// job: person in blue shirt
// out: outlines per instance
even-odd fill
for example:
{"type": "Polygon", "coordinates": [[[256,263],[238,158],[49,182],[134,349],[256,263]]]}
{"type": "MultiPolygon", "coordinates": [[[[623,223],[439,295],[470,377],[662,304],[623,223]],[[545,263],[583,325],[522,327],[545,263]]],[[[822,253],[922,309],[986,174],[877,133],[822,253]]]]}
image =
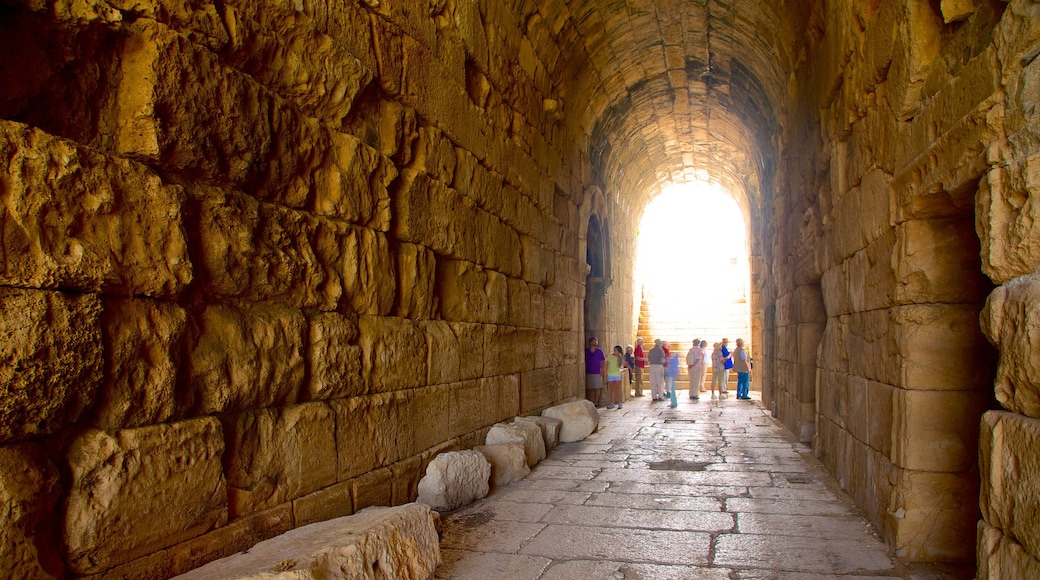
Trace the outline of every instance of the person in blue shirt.
{"type": "Polygon", "coordinates": [[[670,352],[666,364],[665,375],[670,401],[670,408],[677,408],[677,401],[675,384],[679,371],[679,355],[675,352],[670,352]]]}
{"type": "Polygon", "coordinates": [[[722,338],[721,351],[724,362],[724,369],[720,389],[720,399],[728,398],[728,384],[729,374],[733,367],[733,363],[731,351],[728,348],[729,338],[722,338]]]}

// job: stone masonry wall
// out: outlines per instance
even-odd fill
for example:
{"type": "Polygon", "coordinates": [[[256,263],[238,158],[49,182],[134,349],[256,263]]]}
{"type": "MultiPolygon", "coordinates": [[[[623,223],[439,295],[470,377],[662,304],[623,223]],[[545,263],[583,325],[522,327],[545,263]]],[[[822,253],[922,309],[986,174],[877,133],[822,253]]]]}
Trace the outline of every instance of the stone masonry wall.
{"type": "Polygon", "coordinates": [[[438,452],[480,443],[488,425],[581,394],[582,309],[588,164],[575,148],[577,129],[556,115],[549,43],[537,54],[509,6],[491,3],[325,2],[23,1],[0,4],[0,160],[0,386],[0,501],[6,514],[0,532],[0,566],[16,577],[111,576],[156,578],[174,575],[295,527],[377,505],[411,502],[426,464],[438,452]]]}
{"type": "Polygon", "coordinates": [[[1039,135],[1033,113],[1039,75],[1033,63],[1040,34],[1037,4],[1029,2],[907,2],[831,4],[809,22],[808,49],[798,80],[803,99],[792,105],[788,150],[807,152],[790,158],[779,235],[786,274],[779,276],[776,318],[778,413],[792,429],[806,420],[806,406],[817,408],[814,450],[900,555],[916,560],[972,561],[977,529],[980,577],[1011,577],[1010,570],[1035,570],[1040,545],[1028,540],[1037,536],[1033,488],[1038,458],[1035,395],[1031,343],[1036,331],[1031,311],[1037,308],[1030,275],[1040,264],[1031,254],[1039,236],[1033,229],[1031,162],[1039,135]],[[985,337],[1000,349],[995,395],[1008,412],[993,412],[993,352],[985,337]],[[816,287],[821,290],[825,319],[804,308],[816,287]],[[822,331],[820,350],[813,356],[801,349],[822,331]],[[815,357],[816,377],[804,370],[815,357]],[[980,474],[982,522],[978,519],[980,474]]]}

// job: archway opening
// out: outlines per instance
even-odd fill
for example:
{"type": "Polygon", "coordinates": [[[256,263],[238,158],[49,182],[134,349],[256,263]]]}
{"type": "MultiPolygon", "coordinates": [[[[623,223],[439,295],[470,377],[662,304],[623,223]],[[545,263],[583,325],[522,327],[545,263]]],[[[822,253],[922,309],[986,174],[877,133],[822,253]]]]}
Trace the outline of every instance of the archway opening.
{"type": "Polygon", "coordinates": [[[733,196],[717,185],[705,181],[671,186],[647,204],[639,226],[636,264],[638,335],[651,343],[656,337],[668,341],[672,349],[685,354],[695,338],[707,340],[709,352],[713,344],[725,337],[730,339],[731,348],[736,337],[751,343],[749,240],[745,217],[733,196]]]}

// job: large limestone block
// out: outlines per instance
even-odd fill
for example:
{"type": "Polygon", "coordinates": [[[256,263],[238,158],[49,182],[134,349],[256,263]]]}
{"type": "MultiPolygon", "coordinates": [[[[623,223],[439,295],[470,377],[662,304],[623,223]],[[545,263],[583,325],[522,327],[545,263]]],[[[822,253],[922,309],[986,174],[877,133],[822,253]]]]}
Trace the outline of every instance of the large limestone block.
{"type": "Polygon", "coordinates": [[[485,232],[490,215],[477,206],[473,200],[448,187],[428,174],[412,169],[407,169],[401,172],[393,206],[394,221],[392,232],[397,240],[424,245],[441,255],[460,260],[475,262],[477,258],[477,239],[492,243],[485,232]]]}
{"type": "Polygon", "coordinates": [[[196,188],[193,193],[198,199],[198,238],[200,246],[197,259],[198,275],[207,293],[219,297],[235,297],[253,301],[266,301],[302,308],[314,308],[327,311],[334,310],[344,292],[342,285],[330,283],[332,266],[319,259],[314,245],[320,221],[311,214],[261,202],[242,194],[222,194],[218,189],[196,188]]]}
{"type": "Polygon", "coordinates": [[[383,232],[367,228],[322,219],[316,233],[315,247],[318,260],[326,266],[327,286],[342,289],[341,305],[358,315],[388,315],[393,307],[397,282],[395,269],[389,241],[383,232]]]}
{"type": "Polygon", "coordinates": [[[284,503],[333,484],[337,481],[337,469],[335,435],[335,416],[331,409],[324,403],[308,403],[286,407],[245,412],[224,419],[226,450],[224,460],[228,491],[229,517],[236,518],[284,503]]]}
{"type": "Polygon", "coordinates": [[[397,269],[398,297],[396,304],[395,315],[414,319],[429,319],[433,314],[436,303],[435,294],[436,258],[434,252],[420,245],[402,243],[398,246],[397,259],[397,269]]]}
{"type": "Polygon", "coordinates": [[[925,390],[977,390],[990,382],[992,364],[988,357],[980,355],[979,345],[984,338],[979,327],[977,309],[971,305],[949,304],[926,304],[897,307],[890,309],[856,313],[829,320],[824,334],[821,363],[823,368],[840,371],[846,364],[848,373],[903,388],[925,390]]]}
{"type": "Polygon", "coordinates": [[[506,424],[500,423],[491,427],[485,438],[486,445],[517,442],[524,444],[526,458],[529,466],[533,466],[546,457],[544,439],[540,427],[536,424],[529,422],[513,423],[506,424]]]}
{"type": "MultiPolygon", "coordinates": [[[[419,322],[420,329],[426,337],[427,345],[427,351],[430,357],[428,367],[429,374],[427,383],[432,385],[456,382],[464,378],[476,378],[470,376],[462,377],[461,368],[464,361],[481,360],[478,364],[482,367],[483,350],[482,343],[476,344],[465,342],[456,334],[452,325],[444,321],[429,320],[419,322]]],[[[467,362],[466,367],[472,367],[473,362],[467,362]]]]}
{"type": "Polygon", "coordinates": [[[318,313],[308,317],[309,337],[307,348],[308,379],[305,389],[309,399],[320,400],[349,397],[364,394],[366,390],[361,371],[362,348],[358,345],[359,331],[357,318],[336,313],[318,313]]]}
{"type": "Polygon", "coordinates": [[[338,480],[343,481],[360,475],[377,468],[389,465],[405,457],[402,430],[409,427],[402,418],[404,398],[397,393],[383,393],[375,395],[335,400],[328,402],[336,415],[336,440],[338,463],[338,480]]]}
{"type": "Polygon", "coordinates": [[[425,580],[431,577],[441,559],[434,514],[423,504],[413,503],[395,507],[370,507],[355,514],[298,528],[259,543],[244,551],[193,570],[175,578],[182,580],[285,578],[321,580],[329,578],[425,580]]]}
{"type": "Polygon", "coordinates": [[[535,357],[535,349],[539,332],[535,329],[504,326],[490,324],[484,326],[484,342],[485,346],[484,357],[484,367],[486,375],[502,375],[518,373],[532,368],[535,357]]]}
{"type": "Polygon", "coordinates": [[[531,471],[527,461],[524,445],[519,442],[510,442],[478,446],[473,449],[482,454],[491,466],[491,478],[490,483],[492,488],[508,485],[527,476],[531,471]]]}
{"type": "Polygon", "coordinates": [[[884,527],[884,535],[894,548],[897,556],[913,561],[969,562],[973,560],[978,509],[978,475],[971,473],[938,473],[904,470],[894,470],[892,479],[894,483],[884,527]]]}
{"type": "Polygon", "coordinates": [[[508,318],[508,286],[506,277],[501,274],[467,261],[442,259],[437,261],[437,297],[442,318],[454,322],[469,322],[480,323],[495,322],[504,323],[508,318]]]}
{"type": "MultiPolygon", "coordinates": [[[[521,392],[521,412],[529,412],[536,409],[543,408],[566,397],[562,392],[564,383],[562,376],[562,369],[558,366],[550,366],[521,372],[520,378],[521,392]]],[[[552,349],[556,346],[546,339],[544,349],[552,349]]]]}
{"type": "Polygon", "coordinates": [[[544,441],[545,448],[547,452],[556,446],[559,441],[559,436],[562,425],[562,421],[551,417],[539,416],[517,416],[514,421],[518,423],[523,422],[530,422],[538,425],[541,430],[544,441]]]}
{"type": "Polygon", "coordinates": [[[188,369],[197,409],[203,413],[232,412],[296,401],[304,379],[304,358],[302,350],[307,332],[307,321],[300,311],[270,306],[244,309],[218,304],[206,308],[195,320],[198,335],[191,349],[188,369]]]}
{"type": "Polygon", "coordinates": [[[418,487],[418,502],[423,503],[438,511],[450,511],[469,504],[486,496],[488,492],[491,472],[491,465],[481,452],[470,450],[443,453],[434,458],[427,467],[426,473],[420,481],[418,487]]]}
{"type": "Polygon", "coordinates": [[[985,295],[983,277],[978,274],[979,243],[974,231],[974,221],[969,218],[958,218],[908,221],[896,227],[896,244],[892,261],[895,265],[896,286],[893,295],[896,302],[902,304],[939,302],[944,303],[980,303],[985,295]]]}
{"type": "Polygon", "coordinates": [[[111,292],[120,295],[175,296],[193,279],[182,220],[183,193],[180,187],[167,185],[143,165],[124,159],[109,158],[18,123],[0,120],[0,158],[5,159],[5,185],[0,191],[0,240],[5,251],[0,259],[0,284],[9,285],[111,292]]]}
{"type": "Polygon", "coordinates": [[[1040,518],[1036,517],[1040,510],[1040,478],[1035,474],[1040,473],[1040,420],[1006,412],[990,411],[983,416],[979,451],[982,490],[980,499],[983,515],[987,523],[1002,530],[1008,535],[1014,537],[1033,558],[1040,559],[1040,518]]]}
{"type": "Polygon", "coordinates": [[[94,574],[192,538],[223,524],[227,519],[227,497],[221,462],[225,443],[219,421],[214,418],[202,418],[177,423],[110,432],[90,430],[77,437],[70,446],[68,459],[71,481],[65,519],[64,539],[69,567],[78,574],[94,574]]]}
{"type": "Polygon", "coordinates": [[[1006,409],[1033,417],[1040,417],[1040,349],[1036,348],[1040,341],[1040,274],[1031,274],[1016,279],[994,290],[987,301],[981,317],[982,328],[986,336],[999,350],[999,361],[994,383],[997,399],[1006,409]]]}
{"type": "Polygon", "coordinates": [[[479,379],[450,384],[449,407],[449,430],[447,434],[453,437],[461,436],[478,430],[496,420],[493,406],[488,403],[493,400],[492,383],[490,379],[479,379]]]}
{"type": "Polygon", "coordinates": [[[176,388],[181,359],[181,340],[185,331],[187,320],[186,312],[177,304],[154,300],[105,298],[103,305],[102,328],[106,351],[106,366],[104,383],[99,393],[94,422],[96,426],[104,428],[120,428],[155,424],[170,420],[184,411],[178,403],[176,388]]]}
{"type": "Polygon", "coordinates": [[[370,392],[383,392],[418,387],[426,384],[428,355],[426,338],[415,322],[407,319],[388,317],[362,316],[359,320],[360,342],[363,352],[363,373],[368,379],[370,392]]]}
{"type": "Polygon", "coordinates": [[[557,419],[562,422],[559,437],[559,442],[573,442],[582,440],[595,431],[598,426],[599,415],[591,401],[583,399],[554,406],[542,411],[541,416],[557,419]]]}
{"type": "Polygon", "coordinates": [[[357,95],[373,79],[373,72],[337,39],[322,33],[322,25],[300,12],[279,10],[247,2],[235,2],[240,10],[235,44],[222,55],[230,64],[252,76],[274,92],[298,106],[301,110],[331,126],[339,126],[350,110],[357,95]]]}
{"type": "Polygon", "coordinates": [[[0,352],[0,442],[23,439],[33,435],[54,433],[75,422],[94,401],[96,392],[102,380],[103,365],[100,300],[94,295],[18,289],[0,287],[0,352]]]}
{"type": "Polygon", "coordinates": [[[58,578],[63,576],[63,567],[56,543],[58,535],[53,518],[61,490],[58,470],[46,457],[43,450],[32,444],[0,447],[0,505],[4,506],[3,524],[0,528],[0,560],[7,575],[12,578],[58,578]]]}
{"type": "MultiPolygon", "coordinates": [[[[982,391],[911,391],[899,389],[895,391],[893,400],[892,461],[899,467],[916,470],[938,472],[965,472],[971,470],[978,462],[978,432],[979,420],[989,403],[989,393],[982,391]]],[[[865,405],[853,405],[854,409],[870,409],[865,405]]]]}
{"type": "Polygon", "coordinates": [[[978,521],[978,540],[976,557],[977,569],[976,580],[1000,580],[1014,578],[1040,578],[1040,559],[1027,553],[1021,545],[984,521],[978,521]]]}

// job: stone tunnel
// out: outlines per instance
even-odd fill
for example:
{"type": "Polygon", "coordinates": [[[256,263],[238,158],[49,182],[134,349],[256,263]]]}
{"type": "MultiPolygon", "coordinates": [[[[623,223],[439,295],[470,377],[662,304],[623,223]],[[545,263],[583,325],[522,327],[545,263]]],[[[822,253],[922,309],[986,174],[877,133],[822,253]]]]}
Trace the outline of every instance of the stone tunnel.
{"type": "Polygon", "coordinates": [[[1027,0],[508,0],[4,0],[0,2],[0,301],[0,565],[14,577],[171,577],[297,527],[379,506],[412,502],[425,467],[437,453],[480,445],[491,424],[583,395],[583,344],[594,333],[606,344],[633,343],[637,323],[635,259],[639,221],[648,202],[671,185],[709,181],[730,192],[745,216],[750,262],[751,337],[764,404],[819,458],[896,554],[912,561],[975,563],[981,579],[1040,569],[1040,203],[1040,4],[1027,0]]]}

